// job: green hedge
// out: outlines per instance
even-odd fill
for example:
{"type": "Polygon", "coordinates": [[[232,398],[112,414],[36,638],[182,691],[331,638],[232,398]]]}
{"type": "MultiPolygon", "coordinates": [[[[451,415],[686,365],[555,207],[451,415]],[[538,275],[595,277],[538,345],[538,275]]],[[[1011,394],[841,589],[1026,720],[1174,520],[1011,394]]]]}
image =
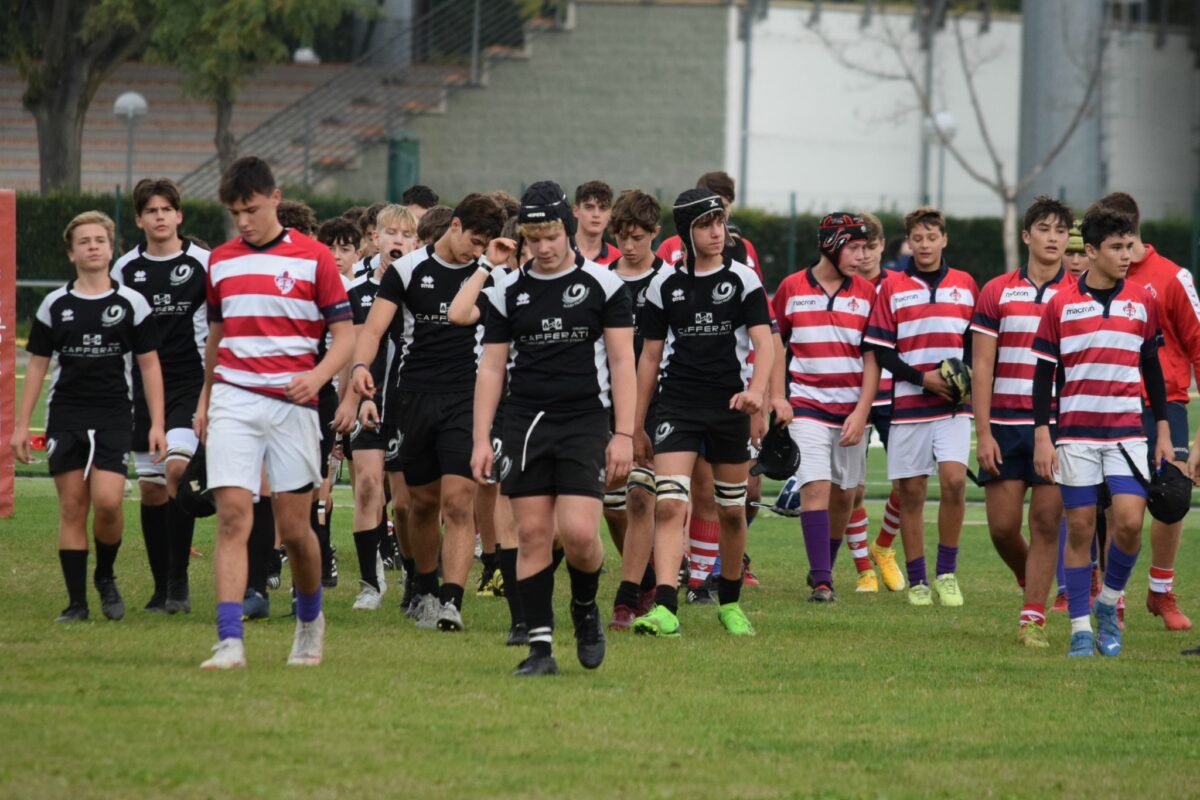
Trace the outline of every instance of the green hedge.
{"type": "MultiPolygon", "coordinates": [[[[49,195],[22,194],[18,196],[18,277],[67,281],[73,272],[64,254],[62,230],[74,214],[97,208],[115,217],[115,195],[49,195]]],[[[981,284],[1004,270],[999,218],[952,218],[948,220],[951,241],[946,255],[951,264],[970,271],[981,284]]],[[[793,227],[787,217],[749,209],[737,209],[734,218],[741,231],[754,242],[760,256],[768,287],[772,288],[797,266],[788,263],[789,232],[793,227]]],[[[1176,263],[1188,265],[1190,257],[1191,222],[1185,219],[1146,221],[1143,226],[1144,238],[1176,263]]],[[[185,200],[183,232],[215,245],[225,239],[225,212],[217,203],[185,200]]],[[[797,215],[794,225],[796,263],[804,266],[816,257],[815,239],[819,217],[805,214],[797,215]]],[[[307,197],[288,192],[288,198],[308,201],[321,220],[337,215],[350,206],[367,203],[346,198],[307,197]]],[[[117,252],[124,252],[142,239],[133,219],[131,202],[122,196],[117,252]]],[[[28,321],[45,290],[22,289],[18,291],[18,317],[28,321]]],[[[879,216],[889,237],[903,231],[902,217],[885,212],[879,216]]],[[[663,237],[675,233],[668,207],[663,216],[663,237]]]]}

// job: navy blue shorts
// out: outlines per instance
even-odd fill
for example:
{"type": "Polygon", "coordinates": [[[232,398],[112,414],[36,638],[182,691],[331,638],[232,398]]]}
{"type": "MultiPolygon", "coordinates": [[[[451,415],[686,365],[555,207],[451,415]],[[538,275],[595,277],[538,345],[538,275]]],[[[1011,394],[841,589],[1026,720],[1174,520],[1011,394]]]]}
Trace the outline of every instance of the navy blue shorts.
{"type": "Polygon", "coordinates": [[[892,404],[878,406],[873,406],[869,412],[868,423],[875,428],[885,452],[888,445],[888,439],[892,417],[892,404]]]}
{"type": "MultiPolygon", "coordinates": [[[[1179,402],[1167,402],[1167,420],[1170,430],[1171,442],[1178,460],[1186,461],[1189,453],[1190,441],[1188,426],[1188,418],[1186,405],[1179,402]]],[[[1147,407],[1143,413],[1143,427],[1146,435],[1149,453],[1153,454],[1157,438],[1156,425],[1152,410],[1147,407]]]]}
{"type": "MultiPolygon", "coordinates": [[[[981,485],[997,480],[1019,480],[1031,485],[1046,485],[1048,482],[1038,476],[1034,467],[1034,425],[998,425],[992,422],[991,431],[1000,449],[1002,462],[998,475],[980,468],[978,478],[981,485]]],[[[1051,432],[1052,440],[1054,432],[1052,427],[1051,432]]]]}

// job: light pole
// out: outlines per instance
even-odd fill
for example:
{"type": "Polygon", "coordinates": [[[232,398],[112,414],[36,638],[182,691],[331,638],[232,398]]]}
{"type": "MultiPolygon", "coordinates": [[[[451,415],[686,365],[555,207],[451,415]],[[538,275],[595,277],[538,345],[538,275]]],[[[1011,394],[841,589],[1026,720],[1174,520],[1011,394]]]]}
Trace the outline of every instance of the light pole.
{"type": "Polygon", "coordinates": [[[936,112],[932,117],[926,117],[923,124],[926,141],[931,144],[937,143],[939,152],[937,207],[944,210],[945,169],[946,149],[946,144],[954,140],[957,130],[957,123],[955,117],[949,112],[944,110],[936,112]]]}
{"type": "Polygon", "coordinates": [[[113,112],[116,117],[125,119],[127,126],[127,154],[126,187],[127,191],[132,191],[134,128],[137,118],[146,115],[148,110],[148,104],[144,97],[138,92],[130,91],[120,94],[114,103],[113,112]]]}

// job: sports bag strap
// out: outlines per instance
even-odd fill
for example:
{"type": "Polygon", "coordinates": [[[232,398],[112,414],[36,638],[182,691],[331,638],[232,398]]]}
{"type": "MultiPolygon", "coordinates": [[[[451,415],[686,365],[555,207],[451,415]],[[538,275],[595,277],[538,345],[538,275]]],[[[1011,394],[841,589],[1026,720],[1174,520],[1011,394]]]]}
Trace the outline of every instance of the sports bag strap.
{"type": "Polygon", "coordinates": [[[1118,443],[1119,450],[1130,468],[1139,484],[1145,489],[1149,490],[1150,484],[1143,476],[1133,460],[1121,443],[1118,443]]]}

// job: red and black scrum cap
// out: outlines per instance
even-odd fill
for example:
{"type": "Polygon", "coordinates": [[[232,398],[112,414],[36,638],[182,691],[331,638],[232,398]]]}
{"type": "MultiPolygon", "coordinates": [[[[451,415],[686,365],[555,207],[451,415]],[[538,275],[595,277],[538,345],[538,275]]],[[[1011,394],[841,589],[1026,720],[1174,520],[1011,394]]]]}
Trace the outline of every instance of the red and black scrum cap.
{"type": "Polygon", "coordinates": [[[827,256],[836,268],[839,263],[840,251],[852,240],[868,240],[868,232],[866,222],[860,215],[844,212],[835,212],[825,216],[820,222],[818,230],[818,247],[821,254],[827,256]]]}

